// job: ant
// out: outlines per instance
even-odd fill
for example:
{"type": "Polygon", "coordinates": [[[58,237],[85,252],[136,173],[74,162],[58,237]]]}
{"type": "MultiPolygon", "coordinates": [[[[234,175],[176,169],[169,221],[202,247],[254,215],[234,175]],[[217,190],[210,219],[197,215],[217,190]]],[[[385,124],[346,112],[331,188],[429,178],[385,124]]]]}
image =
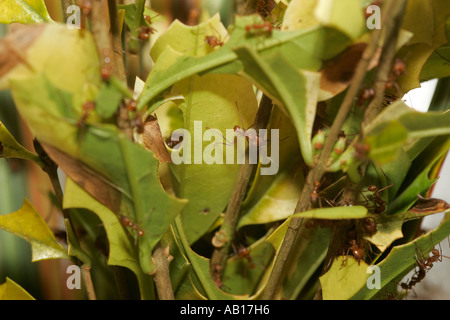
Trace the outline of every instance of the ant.
{"type": "Polygon", "coordinates": [[[121,222],[124,227],[129,227],[135,230],[138,236],[140,237],[144,236],[145,232],[136,224],[130,219],[128,217],[124,216],[120,216],[120,218],[121,222]]]}
{"type": "Polygon", "coordinates": [[[350,239],[348,245],[347,254],[345,255],[348,255],[348,252],[351,251],[353,255],[353,257],[357,260],[358,264],[359,265],[360,265],[360,261],[364,258],[365,252],[364,253],[364,248],[359,245],[358,244],[356,240],[357,239],[350,239]]]}
{"type": "Polygon", "coordinates": [[[156,29],[155,29],[150,26],[141,26],[139,29],[139,36],[138,34],[139,39],[144,40],[148,40],[150,36],[150,34],[154,34],[156,31],[156,29]]]}
{"type": "Polygon", "coordinates": [[[137,103],[134,99],[130,99],[130,100],[126,102],[126,107],[129,112],[135,112],[137,109],[137,103]]]}
{"type": "Polygon", "coordinates": [[[237,255],[241,258],[245,258],[248,261],[249,265],[250,268],[253,269],[255,268],[255,265],[250,255],[250,250],[248,247],[244,247],[246,246],[240,244],[237,248],[233,246],[235,250],[237,255]]]}
{"type": "Polygon", "coordinates": [[[396,83],[397,78],[406,72],[406,66],[403,60],[399,58],[396,58],[394,63],[392,72],[388,80],[385,85],[386,89],[390,89],[395,86],[398,87],[396,83]]]}
{"type": "Polygon", "coordinates": [[[95,102],[91,101],[87,101],[89,102],[84,103],[82,107],[83,108],[83,112],[81,117],[75,125],[75,126],[79,128],[83,126],[85,123],[88,117],[90,112],[95,109],[95,102]]]}
{"type": "Polygon", "coordinates": [[[205,42],[210,46],[208,47],[213,48],[217,46],[223,46],[224,44],[225,43],[221,41],[215,36],[205,36],[205,42]]]}
{"type": "Polygon", "coordinates": [[[370,100],[375,94],[375,92],[373,88],[365,88],[363,89],[362,89],[360,94],[358,98],[357,97],[357,102],[358,106],[362,107],[366,101],[370,100]]]}
{"type": "Polygon", "coordinates": [[[90,14],[92,10],[93,6],[92,0],[79,0],[81,1],[77,1],[77,4],[81,10],[80,28],[83,29],[85,29],[86,21],[86,19],[90,14]]]}
{"type": "Polygon", "coordinates": [[[310,199],[312,203],[316,203],[319,198],[319,192],[318,190],[322,183],[318,181],[314,181],[314,186],[313,190],[310,194],[310,199]]]}
{"type": "Polygon", "coordinates": [[[373,192],[372,197],[372,199],[374,203],[374,209],[373,213],[380,214],[384,212],[386,208],[386,201],[384,201],[381,197],[380,192],[389,188],[393,186],[393,184],[391,184],[383,188],[379,189],[378,188],[378,187],[374,185],[369,185],[368,187],[368,191],[373,192]]]}
{"type": "Polygon", "coordinates": [[[252,35],[251,30],[256,31],[252,34],[258,33],[266,33],[266,35],[270,36],[272,32],[272,31],[275,27],[268,21],[261,23],[257,24],[249,25],[248,24],[245,28],[247,36],[252,35]]]}
{"type": "Polygon", "coordinates": [[[108,81],[112,74],[112,68],[111,64],[112,62],[109,49],[105,49],[102,51],[103,59],[103,66],[101,70],[101,74],[102,78],[104,81],[108,81]]]}
{"type": "Polygon", "coordinates": [[[367,155],[370,151],[370,147],[368,144],[362,143],[356,143],[354,147],[355,151],[355,157],[356,157],[362,161],[364,161],[367,157],[367,155]]]}
{"type": "MultiPolygon", "coordinates": [[[[219,133],[222,137],[228,143],[223,143],[228,146],[232,146],[235,142],[238,137],[243,137],[247,138],[249,144],[253,146],[259,146],[263,145],[263,143],[267,142],[266,139],[260,139],[259,135],[258,134],[254,129],[251,130],[249,129],[255,125],[253,124],[248,128],[246,129],[244,125],[242,117],[237,102],[235,102],[236,107],[240,118],[242,127],[238,126],[240,125],[235,125],[233,128],[235,135],[234,141],[231,142],[229,141],[219,133]]],[[[207,127],[205,128],[209,129],[214,130],[211,128],[207,127]]]]}
{"type": "Polygon", "coordinates": [[[377,224],[374,218],[368,217],[361,219],[362,230],[363,228],[364,232],[370,235],[373,235],[377,230],[377,224]]]}
{"type": "Polygon", "coordinates": [[[421,256],[422,260],[417,259],[417,256],[416,258],[417,264],[418,262],[419,267],[429,270],[433,267],[433,263],[442,261],[444,257],[448,259],[450,259],[450,257],[449,257],[442,255],[442,248],[438,249],[434,248],[431,250],[431,254],[432,255],[427,258],[425,258],[422,253],[421,256]]]}

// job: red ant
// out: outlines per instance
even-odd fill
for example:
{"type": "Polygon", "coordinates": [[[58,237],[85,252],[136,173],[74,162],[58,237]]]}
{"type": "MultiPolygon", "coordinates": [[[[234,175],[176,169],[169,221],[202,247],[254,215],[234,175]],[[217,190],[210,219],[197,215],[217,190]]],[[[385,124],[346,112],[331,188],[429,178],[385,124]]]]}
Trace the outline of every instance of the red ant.
{"type": "Polygon", "coordinates": [[[355,157],[356,157],[362,161],[366,159],[367,155],[370,151],[370,147],[368,144],[360,143],[362,144],[356,143],[354,147],[355,149],[355,157]]]}
{"type": "Polygon", "coordinates": [[[360,107],[364,105],[365,101],[367,101],[372,98],[375,94],[375,92],[373,88],[365,88],[363,89],[362,89],[360,94],[357,100],[357,103],[360,107]]]}
{"type": "Polygon", "coordinates": [[[396,58],[394,63],[392,72],[385,86],[387,90],[395,86],[398,87],[396,83],[397,78],[406,72],[406,66],[403,60],[399,58],[396,58]]]}
{"type": "Polygon", "coordinates": [[[110,55],[109,49],[105,49],[102,51],[103,59],[103,66],[101,70],[101,74],[102,78],[104,81],[108,81],[112,74],[112,67],[111,65],[112,61],[110,55]]]}
{"type": "Polygon", "coordinates": [[[254,264],[252,259],[250,255],[250,250],[249,248],[242,245],[239,245],[236,251],[236,247],[235,249],[237,254],[240,258],[244,258],[248,261],[249,265],[250,268],[253,269],[255,268],[255,264],[254,264]]]}
{"type": "Polygon", "coordinates": [[[86,21],[86,19],[90,14],[92,10],[93,4],[91,0],[81,0],[77,2],[77,5],[80,7],[81,11],[80,27],[81,29],[85,29],[86,21]]]}
{"type": "Polygon", "coordinates": [[[268,21],[258,24],[248,25],[245,27],[246,33],[248,36],[252,34],[251,32],[253,29],[256,33],[256,31],[261,31],[257,33],[265,33],[270,36],[272,32],[272,31],[275,27],[269,22],[268,21]]]}
{"type": "Polygon", "coordinates": [[[224,44],[225,43],[221,41],[215,36],[205,36],[205,42],[210,46],[208,47],[213,48],[217,46],[223,46],[224,44]]]}
{"type": "Polygon", "coordinates": [[[319,194],[318,190],[321,184],[322,183],[318,181],[314,181],[314,188],[312,192],[310,194],[310,199],[312,203],[316,203],[319,197],[319,194]]]}
{"type": "Polygon", "coordinates": [[[377,224],[374,218],[366,217],[368,218],[364,218],[361,220],[362,228],[364,231],[366,233],[370,235],[374,234],[377,230],[377,224]]]}
{"type": "Polygon", "coordinates": [[[127,110],[131,112],[135,112],[137,108],[137,103],[134,99],[130,99],[130,100],[126,102],[126,106],[127,110]]]}
{"type": "Polygon", "coordinates": [[[81,117],[75,125],[77,126],[75,127],[82,127],[85,123],[88,117],[90,112],[95,109],[95,102],[91,101],[87,101],[89,102],[84,103],[82,107],[83,108],[83,112],[81,117]]]}
{"type": "Polygon", "coordinates": [[[373,185],[368,186],[368,191],[369,191],[373,192],[372,197],[372,199],[374,203],[374,209],[373,213],[380,214],[384,212],[386,208],[386,201],[384,201],[381,197],[380,192],[389,188],[393,186],[393,184],[392,184],[380,189],[379,190],[377,186],[373,185]]]}
{"type": "Polygon", "coordinates": [[[156,31],[156,29],[155,29],[150,26],[141,26],[139,29],[139,39],[144,40],[148,40],[150,36],[150,34],[154,34],[156,31]]]}
{"type": "Polygon", "coordinates": [[[136,231],[138,236],[141,237],[145,234],[143,230],[136,224],[127,217],[125,216],[120,216],[120,218],[121,222],[124,227],[129,227],[135,230],[136,231]]]}

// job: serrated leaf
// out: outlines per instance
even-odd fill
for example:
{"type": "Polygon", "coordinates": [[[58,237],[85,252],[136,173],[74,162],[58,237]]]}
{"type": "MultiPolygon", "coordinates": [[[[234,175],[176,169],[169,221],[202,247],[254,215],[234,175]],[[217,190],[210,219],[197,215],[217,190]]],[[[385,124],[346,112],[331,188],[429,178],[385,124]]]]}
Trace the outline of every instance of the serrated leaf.
{"type": "MultiPolygon", "coordinates": [[[[334,29],[321,27],[305,30],[300,30],[289,32],[272,31],[270,36],[247,36],[246,26],[263,22],[258,14],[244,17],[236,17],[235,27],[229,39],[220,49],[201,57],[192,57],[168,47],[160,54],[157,62],[147,78],[145,87],[138,101],[138,109],[141,109],[161,93],[180,80],[199,73],[209,72],[226,73],[238,73],[243,67],[233,49],[239,47],[248,46],[261,53],[270,55],[276,53],[282,54],[292,65],[313,71],[319,70],[321,63],[317,63],[318,59],[329,59],[344,49],[349,43],[348,37],[334,29]],[[314,65],[309,65],[311,60],[317,61],[314,65]],[[301,51],[302,59],[298,58],[301,51]]],[[[152,112],[153,107],[149,107],[152,112]]]]}
{"type": "Polygon", "coordinates": [[[19,158],[32,161],[42,168],[44,167],[44,164],[38,155],[29,151],[24,147],[17,142],[17,141],[11,134],[1,121],[0,124],[0,157],[11,158],[19,158]]]}
{"type": "MultiPolygon", "coordinates": [[[[383,261],[376,265],[380,268],[379,273],[381,277],[380,282],[380,287],[383,288],[399,276],[412,269],[417,265],[415,258],[418,250],[426,256],[434,246],[450,235],[450,214],[447,213],[445,217],[437,228],[430,232],[429,232],[406,244],[394,247],[383,261]]],[[[355,284],[355,286],[361,288],[351,298],[354,299],[369,299],[375,296],[380,290],[376,288],[370,289],[363,284],[367,281],[361,277],[359,284],[355,284]]],[[[344,298],[350,298],[349,296],[344,298]]]]}
{"type": "Polygon", "coordinates": [[[254,50],[248,47],[243,47],[235,50],[244,65],[244,73],[250,77],[273,99],[282,104],[289,113],[294,124],[297,130],[297,134],[303,158],[307,164],[311,164],[313,160],[311,142],[312,128],[314,120],[319,91],[320,75],[317,73],[299,70],[293,65],[286,61],[282,55],[267,55],[264,59],[254,50]]]}
{"type": "Polygon", "coordinates": [[[22,208],[17,211],[10,214],[0,216],[0,228],[16,235],[26,240],[31,244],[32,252],[32,262],[49,259],[69,259],[66,249],[60,245],[46,223],[29,201],[25,199],[22,208]]]}

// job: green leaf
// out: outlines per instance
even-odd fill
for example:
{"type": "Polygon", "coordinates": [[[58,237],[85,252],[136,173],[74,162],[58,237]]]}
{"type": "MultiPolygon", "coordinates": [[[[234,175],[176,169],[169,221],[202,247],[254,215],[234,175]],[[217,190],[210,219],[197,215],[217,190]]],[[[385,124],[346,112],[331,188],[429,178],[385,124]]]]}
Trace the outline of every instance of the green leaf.
{"type": "Polygon", "coordinates": [[[287,109],[296,128],[302,154],[304,159],[307,164],[311,164],[313,160],[311,142],[311,137],[319,91],[320,75],[316,73],[298,70],[295,66],[286,61],[282,55],[266,55],[264,60],[257,53],[257,52],[248,47],[244,47],[235,50],[244,65],[244,73],[249,76],[257,84],[273,99],[279,102],[287,109]]]}
{"type": "Polygon", "coordinates": [[[307,218],[316,219],[329,219],[333,220],[338,219],[360,219],[366,217],[368,212],[366,207],[362,206],[351,206],[347,207],[343,206],[344,207],[337,207],[321,208],[313,209],[303,212],[294,214],[295,217],[307,218]]]}
{"type": "Polygon", "coordinates": [[[44,164],[38,155],[29,151],[22,146],[17,141],[3,124],[4,123],[0,122],[0,157],[11,158],[19,158],[32,161],[42,168],[44,167],[44,164]]]}
{"type": "Polygon", "coordinates": [[[103,118],[108,118],[112,116],[118,109],[119,105],[123,98],[122,92],[115,86],[110,82],[103,82],[101,85],[100,90],[96,98],[95,103],[95,111],[103,118]]]}
{"type": "Polygon", "coordinates": [[[326,26],[333,27],[345,33],[352,39],[356,39],[361,36],[365,29],[365,22],[362,10],[361,11],[360,0],[319,0],[314,13],[319,22],[326,26]]]}
{"type": "Polygon", "coordinates": [[[192,266],[193,274],[198,280],[198,284],[201,285],[201,289],[209,300],[225,300],[244,299],[248,296],[239,296],[227,294],[218,288],[212,279],[209,268],[210,268],[210,260],[199,255],[192,250],[186,237],[183,230],[183,225],[180,218],[178,216],[175,220],[174,229],[174,233],[177,240],[183,253],[192,266]]]}
{"type": "Polygon", "coordinates": [[[232,141],[226,142],[226,130],[233,130],[235,125],[250,127],[256,113],[257,103],[251,84],[243,78],[235,75],[208,74],[201,77],[194,76],[179,83],[175,86],[186,99],[180,106],[183,112],[184,120],[184,128],[190,132],[190,142],[186,136],[180,149],[172,150],[172,158],[181,151],[189,153],[190,160],[179,164],[172,163],[169,165],[173,178],[175,191],[178,197],[189,199],[188,205],[182,209],[182,218],[187,238],[191,244],[200,238],[211,226],[223,211],[229,201],[238,174],[239,166],[236,162],[236,155],[230,165],[226,163],[226,153],[230,150],[236,154],[235,145],[231,145],[232,141]],[[219,157],[222,163],[205,163],[210,154],[205,149],[209,147],[219,148],[223,153],[219,157]],[[202,140],[207,127],[211,128],[217,135],[211,142],[202,140]]]}
{"type": "MultiPolygon", "coordinates": [[[[96,200],[68,177],[65,187],[65,193],[63,205],[63,209],[76,208],[83,208],[91,211],[97,215],[101,220],[105,229],[109,245],[109,250],[108,265],[113,265],[126,267],[134,272],[139,282],[142,296],[144,299],[148,294],[147,290],[150,278],[142,272],[140,266],[138,249],[134,239],[122,225],[120,217],[96,200]]],[[[85,262],[90,262],[85,260],[85,253],[76,243],[70,241],[70,248],[72,253],[78,255],[81,253],[80,259],[85,262]]],[[[70,237],[70,229],[66,229],[69,230],[68,234],[70,237]]]]}
{"type": "Polygon", "coordinates": [[[21,209],[10,214],[0,216],[0,228],[18,236],[26,240],[31,244],[32,252],[32,262],[49,259],[69,259],[66,249],[60,245],[45,222],[33,206],[26,200],[25,200],[21,209]]]}
{"type": "MultiPolygon", "coordinates": [[[[83,183],[83,177],[78,176],[80,163],[74,160],[79,160],[91,174],[102,182],[104,188],[108,187],[121,194],[121,198],[113,198],[112,201],[121,202],[121,214],[125,215],[140,225],[145,232],[144,236],[139,238],[140,262],[144,273],[150,273],[153,268],[150,257],[154,247],[184,205],[184,202],[167,194],[161,185],[158,175],[158,160],[154,157],[153,153],[130,141],[119,133],[116,127],[109,125],[85,125],[81,128],[76,127],[77,118],[73,118],[75,108],[70,99],[71,95],[53,86],[51,82],[41,75],[37,74],[21,81],[11,81],[13,92],[19,109],[30,116],[27,119],[31,129],[41,143],[59,148],[70,159],[54,159],[76,182],[83,183]],[[65,99],[55,99],[55,97],[65,97],[65,99]],[[32,118],[33,113],[38,116],[32,118]],[[152,194],[153,198],[147,195],[152,194]]],[[[102,191],[97,187],[93,192],[102,191]]]]}
{"type": "MultiPolygon", "coordinates": [[[[420,250],[425,255],[427,255],[435,245],[450,235],[450,214],[447,213],[438,228],[419,237],[413,241],[406,244],[394,247],[386,258],[376,266],[380,267],[381,283],[381,288],[386,286],[400,275],[413,269],[416,265],[415,255],[418,254],[416,250],[420,250]]],[[[360,278],[360,283],[354,285],[360,289],[351,298],[360,300],[365,299],[369,299],[375,296],[379,292],[378,288],[370,289],[363,284],[367,281],[360,278]]],[[[343,298],[350,298],[350,295],[349,295],[343,298]]]]}
{"type": "Polygon", "coordinates": [[[44,0],[1,0],[0,4],[2,7],[2,13],[0,17],[0,23],[9,24],[15,22],[26,24],[36,23],[53,22],[48,12],[44,0]]]}
{"type": "Polygon", "coordinates": [[[6,281],[6,282],[0,285],[0,300],[35,300],[28,292],[15,282],[9,278],[7,276],[6,281]]]}
{"type": "Polygon", "coordinates": [[[359,262],[351,256],[339,256],[334,260],[330,269],[327,273],[320,277],[320,281],[322,288],[322,294],[323,300],[346,300],[358,293],[366,283],[368,275],[367,272],[368,265],[362,261],[359,262]]]}
{"type": "Polygon", "coordinates": [[[224,290],[230,293],[242,295],[254,293],[265,271],[272,260],[274,250],[272,245],[262,240],[260,240],[248,247],[249,253],[247,257],[241,257],[237,254],[228,259],[223,278],[224,290]]]}
{"type": "MultiPolygon", "coordinates": [[[[243,67],[233,49],[239,47],[248,46],[263,54],[281,53],[292,65],[305,68],[305,61],[317,61],[313,66],[309,66],[308,70],[317,71],[320,66],[316,59],[329,59],[343,50],[349,43],[349,38],[335,29],[319,27],[313,29],[284,32],[273,30],[270,36],[247,36],[245,26],[263,22],[258,14],[236,18],[235,27],[228,41],[219,49],[207,55],[198,57],[187,56],[184,52],[180,52],[168,46],[159,56],[146,81],[146,85],[138,100],[138,109],[141,109],[161,93],[179,81],[192,75],[205,72],[230,73],[238,73],[243,67]],[[300,51],[302,58],[298,58],[300,51]]],[[[195,43],[201,43],[204,39],[204,34],[198,34],[199,39],[195,43]]],[[[154,111],[151,106],[150,111],[154,111]]]]}

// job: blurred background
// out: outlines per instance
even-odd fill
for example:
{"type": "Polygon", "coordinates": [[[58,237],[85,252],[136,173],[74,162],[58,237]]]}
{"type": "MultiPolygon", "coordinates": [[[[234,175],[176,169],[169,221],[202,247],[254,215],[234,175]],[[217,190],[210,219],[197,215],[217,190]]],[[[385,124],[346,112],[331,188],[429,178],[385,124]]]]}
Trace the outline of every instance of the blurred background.
{"type": "MultiPolygon", "coordinates": [[[[66,268],[72,262],[63,260],[31,262],[31,249],[28,242],[0,229],[0,284],[4,283],[7,276],[18,283],[34,297],[38,299],[74,299],[85,298],[84,292],[77,290],[68,290],[66,286],[66,268]]],[[[63,232],[64,227],[61,215],[53,204],[52,188],[47,176],[35,164],[21,160],[1,158],[0,163],[0,214],[8,214],[20,209],[25,198],[31,202],[56,234],[63,232]]],[[[241,10],[245,0],[155,0],[147,2],[148,6],[165,16],[169,22],[176,18],[189,25],[196,25],[204,14],[211,15],[220,12],[222,20],[225,26],[231,23],[235,12],[241,10]]],[[[415,292],[410,294],[408,299],[450,299],[450,282],[441,280],[450,278],[450,259],[445,259],[441,262],[436,263],[423,281],[415,286],[415,292]]],[[[436,101],[434,93],[443,91],[450,92],[450,78],[438,80],[432,80],[422,84],[422,87],[411,91],[403,97],[404,102],[413,108],[423,112],[427,111],[430,105],[439,105],[442,110],[450,105],[449,99],[436,101]]],[[[21,144],[33,151],[32,137],[16,111],[13,101],[9,92],[4,90],[0,92],[0,120],[21,144]]],[[[440,171],[440,179],[435,185],[432,196],[450,202],[450,156],[448,156],[440,171]]],[[[45,0],[53,20],[62,21],[61,0],[45,0]]],[[[422,229],[427,231],[436,227],[442,218],[442,213],[423,219],[422,229]]],[[[445,239],[441,244],[443,254],[450,257],[450,243],[445,239]]],[[[0,24],[0,38],[6,34],[7,26],[0,24]]],[[[143,73],[142,78],[147,77],[143,73]]]]}

